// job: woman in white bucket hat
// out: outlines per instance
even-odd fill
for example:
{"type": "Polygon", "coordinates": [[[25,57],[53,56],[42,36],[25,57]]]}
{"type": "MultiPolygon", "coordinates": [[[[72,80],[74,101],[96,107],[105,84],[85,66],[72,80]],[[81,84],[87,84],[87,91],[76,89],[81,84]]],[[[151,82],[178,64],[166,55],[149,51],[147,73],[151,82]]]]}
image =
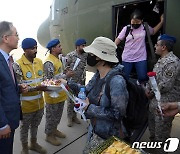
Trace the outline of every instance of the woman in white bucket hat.
{"type": "MultiPolygon", "coordinates": [[[[119,75],[112,76],[111,80],[109,80],[109,86],[110,90],[108,95],[111,97],[106,96],[105,89],[106,82],[113,73],[118,71],[122,71],[122,65],[117,65],[118,61],[116,54],[116,49],[117,47],[113,41],[108,38],[104,37],[97,37],[92,43],[92,44],[84,48],[84,51],[88,53],[87,64],[93,67],[96,67],[97,71],[89,82],[86,86],[86,91],[87,97],[86,101],[87,105],[84,110],[85,110],[85,115],[87,119],[90,119],[90,125],[88,131],[88,140],[85,148],[83,154],[88,153],[109,137],[114,136],[121,138],[125,137],[125,131],[123,125],[122,127],[121,119],[126,113],[126,107],[128,103],[128,92],[126,88],[126,83],[123,77],[119,75]],[[122,86],[116,86],[120,84],[122,86]]],[[[79,93],[80,85],[72,82],[68,82],[62,79],[61,82],[66,83],[75,93],[79,93]]]]}

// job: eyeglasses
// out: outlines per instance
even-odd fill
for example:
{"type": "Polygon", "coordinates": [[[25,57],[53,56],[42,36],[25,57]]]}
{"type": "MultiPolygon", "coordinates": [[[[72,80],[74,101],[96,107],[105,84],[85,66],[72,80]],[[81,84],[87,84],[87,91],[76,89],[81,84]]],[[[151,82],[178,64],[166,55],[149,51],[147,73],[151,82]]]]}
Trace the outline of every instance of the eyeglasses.
{"type": "Polygon", "coordinates": [[[5,35],[8,36],[14,36],[19,37],[19,34],[13,34],[9,35],[5,35]]]}

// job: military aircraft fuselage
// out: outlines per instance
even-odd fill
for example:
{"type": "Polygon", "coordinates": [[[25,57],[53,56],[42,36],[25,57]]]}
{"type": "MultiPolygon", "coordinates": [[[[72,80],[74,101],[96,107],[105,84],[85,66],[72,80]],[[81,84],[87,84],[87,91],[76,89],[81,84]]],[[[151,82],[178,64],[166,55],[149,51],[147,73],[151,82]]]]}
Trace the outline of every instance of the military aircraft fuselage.
{"type": "MultiPolygon", "coordinates": [[[[180,40],[180,32],[177,27],[180,27],[180,19],[179,21],[180,11],[179,7],[180,5],[180,0],[158,0],[160,1],[154,0],[53,0],[50,10],[49,17],[43,22],[39,28],[37,35],[38,40],[41,45],[45,47],[48,41],[54,38],[60,39],[63,50],[65,54],[75,49],[74,41],[78,38],[84,38],[87,40],[87,44],[91,43],[95,37],[101,36],[110,37],[113,41],[124,25],[131,23],[130,22],[130,15],[134,9],[138,8],[143,12],[146,18],[145,20],[153,27],[159,22],[160,16],[164,12],[164,24],[162,29],[158,34],[162,33],[166,33],[174,36],[180,40]]],[[[180,57],[180,53],[177,52],[180,51],[180,43],[176,43],[175,49],[175,53],[180,57]]]]}

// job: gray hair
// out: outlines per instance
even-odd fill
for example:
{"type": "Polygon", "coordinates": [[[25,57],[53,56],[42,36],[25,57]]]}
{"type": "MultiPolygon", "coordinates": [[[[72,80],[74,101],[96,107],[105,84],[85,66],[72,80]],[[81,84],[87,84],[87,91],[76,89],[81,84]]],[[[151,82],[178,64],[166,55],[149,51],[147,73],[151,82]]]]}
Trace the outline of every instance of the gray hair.
{"type": "Polygon", "coordinates": [[[4,35],[8,35],[12,34],[12,29],[13,25],[12,22],[2,21],[0,23],[0,43],[2,43],[2,38],[4,35]]]}

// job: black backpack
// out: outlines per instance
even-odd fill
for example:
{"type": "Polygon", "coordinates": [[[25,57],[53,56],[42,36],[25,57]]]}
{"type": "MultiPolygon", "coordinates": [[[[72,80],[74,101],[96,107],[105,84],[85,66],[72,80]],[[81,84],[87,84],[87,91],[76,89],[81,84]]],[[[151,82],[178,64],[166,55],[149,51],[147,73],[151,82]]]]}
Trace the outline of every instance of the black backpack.
{"type": "Polygon", "coordinates": [[[122,62],[122,55],[124,48],[126,40],[126,38],[128,35],[131,29],[131,26],[129,25],[127,25],[127,29],[126,30],[124,39],[120,41],[119,45],[118,46],[116,51],[117,55],[117,57],[120,63],[122,62]]]}
{"type": "MultiPolygon", "coordinates": [[[[105,93],[110,100],[110,82],[112,77],[116,75],[121,75],[126,81],[128,93],[129,93],[129,98],[127,107],[126,111],[126,115],[127,116],[123,117],[123,123],[126,128],[126,129],[128,132],[130,137],[132,137],[132,135],[135,135],[133,141],[136,141],[140,139],[139,136],[140,138],[139,134],[142,134],[143,134],[146,128],[147,128],[148,114],[148,99],[145,94],[145,92],[141,85],[137,85],[136,82],[136,80],[131,79],[127,80],[126,79],[122,72],[115,72],[111,74],[106,81],[105,89],[105,93]],[[132,134],[132,133],[137,130],[137,131],[139,130],[138,134],[132,134]],[[144,129],[142,130],[139,129],[144,129]]],[[[118,102],[121,103],[121,100],[118,102]]]]}

